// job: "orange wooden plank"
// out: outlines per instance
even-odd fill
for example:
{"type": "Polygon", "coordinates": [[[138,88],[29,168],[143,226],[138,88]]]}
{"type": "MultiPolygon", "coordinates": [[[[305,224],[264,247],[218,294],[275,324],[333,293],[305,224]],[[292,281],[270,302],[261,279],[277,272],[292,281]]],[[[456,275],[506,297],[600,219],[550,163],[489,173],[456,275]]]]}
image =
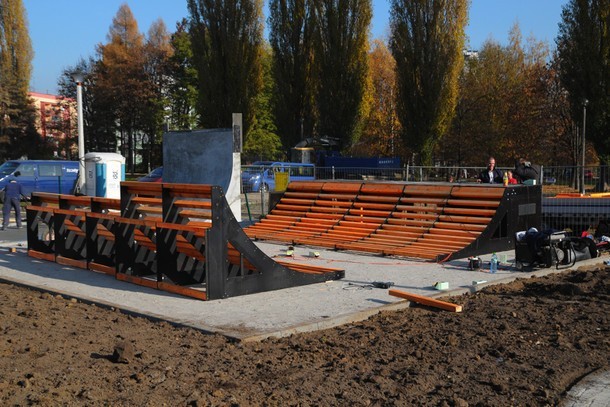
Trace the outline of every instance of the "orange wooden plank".
{"type": "Polygon", "coordinates": [[[159,284],[154,280],[147,279],[135,276],[128,275],[123,273],[116,273],[116,279],[122,281],[128,282],[136,284],[150,288],[157,289],[159,284]]]}
{"type": "Polygon", "coordinates": [[[157,288],[161,290],[181,295],[205,301],[207,299],[207,295],[205,291],[200,290],[182,286],[180,286],[164,282],[159,282],[157,288]]]}
{"type": "Polygon", "coordinates": [[[201,232],[211,227],[212,223],[210,222],[189,222],[188,224],[184,224],[166,223],[162,222],[156,224],[157,228],[170,229],[180,231],[190,232],[197,233],[201,232]]]}
{"type": "Polygon", "coordinates": [[[391,184],[369,183],[365,183],[360,190],[360,194],[372,195],[393,196],[399,196],[403,194],[405,188],[405,184],[391,184]]]}
{"type": "Polygon", "coordinates": [[[114,276],[116,275],[116,271],[115,267],[113,267],[93,262],[88,263],[88,268],[93,271],[102,273],[114,276]]]}
{"type": "Polygon", "coordinates": [[[87,269],[87,261],[85,260],[78,260],[58,255],[55,260],[58,264],[75,267],[83,269],[87,269]]]}
{"type": "Polygon", "coordinates": [[[460,305],[438,300],[432,298],[394,289],[389,289],[389,295],[393,296],[406,299],[412,302],[415,302],[424,305],[441,309],[453,312],[462,312],[462,306],[460,305]]]}
{"type": "Polygon", "coordinates": [[[202,209],[211,209],[212,205],[211,206],[211,201],[203,200],[198,201],[196,200],[173,200],[175,201],[171,204],[176,207],[182,207],[202,209]]]}
{"type": "Polygon", "coordinates": [[[286,190],[291,191],[310,192],[321,191],[324,183],[319,181],[302,181],[298,182],[290,182],[286,190]]]}
{"type": "Polygon", "coordinates": [[[358,193],[362,185],[362,182],[348,182],[343,181],[339,182],[327,182],[323,184],[322,190],[323,192],[344,193],[350,192],[353,193],[358,193]]]}
{"type": "Polygon", "coordinates": [[[27,254],[31,257],[43,260],[50,261],[55,261],[55,254],[53,253],[45,253],[29,249],[27,254]]]}
{"type": "Polygon", "coordinates": [[[180,217],[190,218],[201,219],[211,219],[212,215],[212,211],[198,210],[184,210],[184,209],[179,212],[180,217]]]}
{"type": "Polygon", "coordinates": [[[107,209],[111,209],[120,210],[120,199],[109,198],[99,197],[91,197],[92,204],[93,203],[94,203],[98,204],[100,208],[107,209]]]}
{"type": "Polygon", "coordinates": [[[145,205],[155,205],[159,206],[163,203],[162,202],[161,198],[154,197],[138,196],[133,196],[130,201],[133,203],[145,205]]]}
{"type": "Polygon", "coordinates": [[[194,193],[205,194],[210,195],[212,190],[212,185],[206,184],[197,184],[175,183],[161,183],[163,188],[171,191],[175,195],[182,193],[194,193]]]}

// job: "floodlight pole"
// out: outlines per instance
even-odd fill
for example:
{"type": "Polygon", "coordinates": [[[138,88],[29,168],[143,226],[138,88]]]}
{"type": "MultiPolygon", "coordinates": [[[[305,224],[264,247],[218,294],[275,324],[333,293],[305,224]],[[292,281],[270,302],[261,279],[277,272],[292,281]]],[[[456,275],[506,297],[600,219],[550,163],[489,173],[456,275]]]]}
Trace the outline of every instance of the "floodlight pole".
{"type": "Polygon", "coordinates": [[[582,141],[582,161],[581,184],[581,193],[583,196],[586,192],[585,183],[585,163],[586,141],[586,108],[588,104],[588,100],[584,98],[583,105],[583,118],[582,141]]]}
{"type": "Polygon", "coordinates": [[[80,72],[75,72],[72,76],[77,86],[77,112],[78,134],[78,150],[79,168],[77,189],[82,194],[85,182],[85,153],[84,130],[83,118],[82,97],[82,84],[84,80],[84,74],[80,72]]]}

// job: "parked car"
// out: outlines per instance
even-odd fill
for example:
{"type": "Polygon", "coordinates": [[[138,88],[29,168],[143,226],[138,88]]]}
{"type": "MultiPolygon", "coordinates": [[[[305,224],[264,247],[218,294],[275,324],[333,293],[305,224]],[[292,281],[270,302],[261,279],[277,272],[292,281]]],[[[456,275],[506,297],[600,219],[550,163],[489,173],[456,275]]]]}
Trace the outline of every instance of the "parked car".
{"type": "Polygon", "coordinates": [[[283,162],[258,161],[249,166],[242,167],[242,180],[243,192],[258,192],[260,191],[267,192],[275,190],[275,175],[278,173],[288,173],[290,181],[307,181],[315,179],[315,166],[310,164],[283,162]]]}
{"type": "Polygon", "coordinates": [[[162,182],[163,171],[163,167],[160,167],[153,169],[150,173],[145,176],[139,178],[138,181],[143,182],[162,182]]]}
{"type": "MultiPolygon", "coordinates": [[[[79,161],[43,160],[8,160],[0,166],[0,191],[11,179],[15,178],[14,173],[19,172],[18,180],[22,186],[24,196],[29,199],[32,192],[42,192],[66,194],[73,194],[78,177],[79,165],[79,161]]],[[[0,200],[3,200],[4,194],[0,192],[0,200]]]]}

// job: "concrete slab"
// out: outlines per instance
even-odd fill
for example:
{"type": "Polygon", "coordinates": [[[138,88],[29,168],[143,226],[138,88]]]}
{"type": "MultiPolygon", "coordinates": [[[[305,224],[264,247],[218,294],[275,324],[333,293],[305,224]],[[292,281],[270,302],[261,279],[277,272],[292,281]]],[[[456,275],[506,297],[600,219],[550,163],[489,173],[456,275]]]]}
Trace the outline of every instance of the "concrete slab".
{"type": "Polygon", "coordinates": [[[561,407],[579,407],[583,406],[592,407],[606,407],[610,406],[610,371],[600,371],[587,376],[569,390],[567,394],[566,399],[561,405],[561,407]]]}

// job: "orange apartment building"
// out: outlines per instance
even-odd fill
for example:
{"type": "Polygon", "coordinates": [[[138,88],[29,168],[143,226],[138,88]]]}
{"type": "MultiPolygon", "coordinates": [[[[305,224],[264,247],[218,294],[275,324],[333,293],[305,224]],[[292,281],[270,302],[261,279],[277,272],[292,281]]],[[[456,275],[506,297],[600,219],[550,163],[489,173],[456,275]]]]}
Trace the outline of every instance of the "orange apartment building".
{"type": "Polygon", "coordinates": [[[76,109],[76,102],[72,99],[55,95],[33,92],[29,92],[29,96],[33,101],[37,113],[36,118],[36,127],[42,138],[53,143],[55,147],[54,154],[57,157],[66,158],[69,150],[76,153],[77,148],[76,109]]]}

